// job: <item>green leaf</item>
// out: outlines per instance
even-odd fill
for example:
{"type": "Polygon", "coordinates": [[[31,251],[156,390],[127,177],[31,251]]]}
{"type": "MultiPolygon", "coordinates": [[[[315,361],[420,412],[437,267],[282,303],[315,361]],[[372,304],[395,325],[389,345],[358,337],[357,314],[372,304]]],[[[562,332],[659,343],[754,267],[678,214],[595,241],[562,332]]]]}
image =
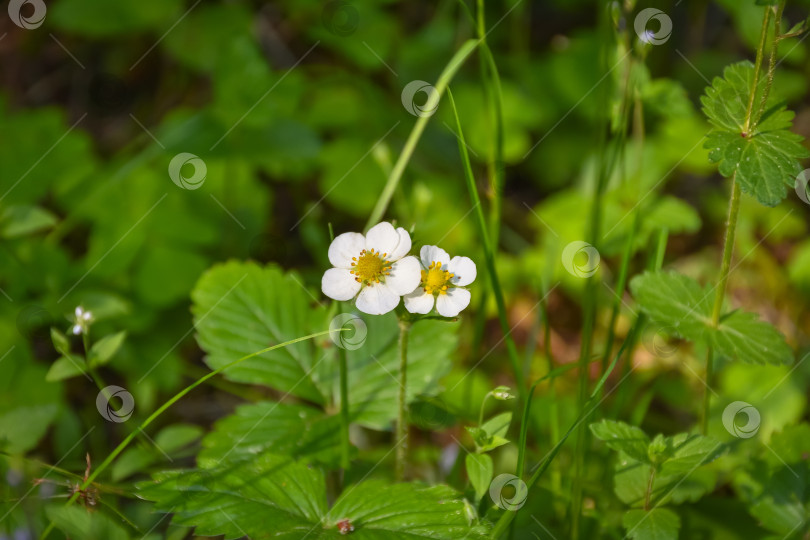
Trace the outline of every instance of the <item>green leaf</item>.
{"type": "Polygon", "coordinates": [[[188,447],[202,435],[202,429],[198,426],[187,424],[177,424],[166,427],[154,437],[154,444],[149,446],[135,447],[129,448],[116,460],[112,468],[112,478],[116,482],[127,478],[136,473],[140,472],[154,464],[170,460],[174,457],[184,457],[188,452],[188,447]]]}
{"type": "Polygon", "coordinates": [[[361,540],[377,540],[383,538],[394,540],[484,538],[482,530],[471,528],[465,513],[465,503],[454,490],[445,486],[426,487],[416,484],[389,484],[373,480],[350,486],[340,495],[331,511],[327,510],[326,485],[323,473],[318,469],[298,463],[289,458],[264,453],[248,460],[213,469],[167,471],[154,476],[154,481],[139,483],[140,497],[157,502],[155,506],[158,511],[174,514],[173,522],[194,527],[198,536],[224,535],[229,539],[245,536],[256,539],[296,540],[304,537],[315,540],[342,538],[339,527],[353,527],[352,537],[361,540]]]}
{"type": "Polygon", "coordinates": [[[605,419],[598,423],[590,424],[590,428],[594,436],[605,442],[612,450],[622,451],[635,460],[646,463],[650,462],[648,455],[648,447],[651,441],[644,431],[637,427],[621,422],[609,420],[605,419]]]}
{"type": "Polygon", "coordinates": [[[788,364],[793,362],[793,353],[778,330],[768,323],[760,320],[755,314],[737,311],[724,315],[716,328],[712,326],[711,318],[713,297],[712,290],[702,288],[695,280],[675,272],[647,272],[633,278],[629,286],[642,310],[663,327],[684,338],[713,346],[719,355],[747,363],[764,364],[788,364]]]}
{"type": "Polygon", "coordinates": [[[0,414],[0,449],[13,454],[22,452],[29,448],[33,447],[44,434],[48,425],[57,414],[58,408],[56,404],[43,404],[45,405],[26,406],[18,407],[7,412],[0,414]]]}
{"type": "Polygon", "coordinates": [[[85,373],[87,369],[87,365],[83,357],[71,354],[70,356],[61,356],[52,364],[45,377],[45,381],[52,382],[68,379],[85,373]]]}
{"type": "MultiPolygon", "coordinates": [[[[656,505],[673,504],[681,504],[688,501],[694,502],[713,490],[717,480],[716,474],[712,469],[705,467],[699,467],[687,475],[663,476],[657,473],[654,479],[651,501],[656,505]]],[[[640,507],[644,506],[652,466],[630,458],[624,453],[620,451],[614,474],[614,490],[618,498],[624,503],[632,507],[640,507]]]]}
{"type": "MultiPolygon", "coordinates": [[[[373,429],[388,429],[397,412],[397,402],[399,390],[399,354],[397,344],[399,329],[396,314],[390,313],[382,316],[366,315],[358,316],[367,329],[365,341],[361,347],[346,351],[350,394],[350,413],[354,422],[373,429]]],[[[459,324],[440,321],[426,320],[413,325],[408,335],[408,355],[407,400],[409,404],[420,396],[438,394],[440,379],[451,369],[451,356],[456,349],[458,341],[457,334],[459,324]]],[[[334,381],[338,378],[337,361],[330,358],[320,363],[313,375],[318,386],[325,395],[332,395],[335,391],[334,381]]],[[[331,347],[329,353],[336,356],[336,348],[331,347]]]]}
{"type": "Polygon", "coordinates": [[[312,459],[328,465],[335,465],[339,461],[340,425],[338,416],[330,416],[307,405],[261,402],[238,407],[235,413],[218,421],[211,432],[202,441],[203,448],[198,457],[198,461],[216,463],[226,459],[236,460],[266,452],[287,455],[303,459],[312,459]]]}
{"type": "Polygon", "coordinates": [[[716,332],[712,332],[712,343],[719,355],[731,358],[738,358],[746,363],[767,364],[792,364],[795,358],[792,351],[785,341],[784,336],[770,324],[759,320],[756,314],[740,311],[736,311],[724,317],[718,327],[716,332]]]}
{"type": "Polygon", "coordinates": [[[49,228],[56,224],[58,220],[51,212],[36,206],[21,206],[10,206],[6,207],[0,216],[0,237],[11,238],[32,234],[49,228]]]}
{"type": "Polygon", "coordinates": [[[634,297],[644,311],[656,322],[682,337],[695,341],[705,341],[708,330],[711,324],[712,296],[708,290],[704,290],[696,281],[680,273],[659,271],[661,272],[646,272],[633,278],[629,284],[634,297]]]}
{"type": "Polygon", "coordinates": [[[654,508],[649,511],[641,510],[631,510],[624,514],[622,521],[623,525],[628,532],[627,537],[639,540],[677,540],[681,522],[679,516],[674,512],[665,508],[654,508]]]}
{"type": "Polygon", "coordinates": [[[127,332],[124,331],[106,336],[95,343],[91,347],[88,356],[88,362],[91,367],[99,366],[108,363],[111,358],[115,355],[125,340],[127,332]]]}
{"type": "MultiPolygon", "coordinates": [[[[311,333],[328,329],[325,307],[314,304],[300,278],[293,274],[285,274],[276,266],[261,267],[253,263],[231,262],[214,266],[203,275],[192,292],[193,311],[199,344],[207,353],[206,362],[213,370],[237,359],[276,344],[311,333]]],[[[225,372],[225,376],[234,381],[264,385],[321,404],[326,401],[308,374],[325,358],[325,352],[316,350],[314,342],[307,341],[265,353],[247,360],[225,372]]]]}
{"type": "Polygon", "coordinates": [[[691,473],[698,467],[716,459],[724,449],[723,445],[712,437],[683,433],[665,439],[665,443],[668,449],[665,460],[660,467],[660,474],[664,477],[678,475],[687,475],[691,473]]]}
{"type": "Polygon", "coordinates": [[[492,460],[490,456],[486,454],[468,453],[465,459],[465,463],[468,477],[472,485],[476,495],[476,501],[479,501],[488,490],[492,480],[494,468],[492,460]]]}
{"type": "Polygon", "coordinates": [[[485,422],[481,427],[489,436],[505,438],[512,420],[512,413],[509,412],[499,414],[485,422]]]}
{"type": "Polygon", "coordinates": [[[67,337],[60,331],[56,327],[51,327],[50,332],[51,337],[54,347],[59,353],[64,354],[70,350],[70,344],[67,337]]]}
{"type": "Polygon", "coordinates": [[[92,512],[78,506],[70,506],[60,505],[47,507],[45,512],[49,520],[69,538],[73,540],[129,540],[129,536],[123,528],[111,518],[101,512],[92,512]]]}
{"type": "MultiPolygon", "coordinates": [[[[719,172],[728,178],[736,173],[736,179],[744,192],[755,197],[763,205],[774,206],[786,197],[787,186],[792,186],[796,176],[802,169],[798,159],[806,157],[810,154],[801,144],[803,137],[789,131],[793,115],[784,105],[774,103],[773,94],[769,95],[765,113],[750,133],[746,133],[746,117],[754,71],[752,62],[745,61],[728,66],[724,71],[723,78],[716,77],[701,99],[703,110],[713,127],[706,140],[704,147],[710,150],[709,160],[719,164],[719,172]]],[[[765,85],[760,83],[754,97],[753,117],[758,113],[765,85]]],[[[752,125],[758,118],[751,118],[752,125]]]]}

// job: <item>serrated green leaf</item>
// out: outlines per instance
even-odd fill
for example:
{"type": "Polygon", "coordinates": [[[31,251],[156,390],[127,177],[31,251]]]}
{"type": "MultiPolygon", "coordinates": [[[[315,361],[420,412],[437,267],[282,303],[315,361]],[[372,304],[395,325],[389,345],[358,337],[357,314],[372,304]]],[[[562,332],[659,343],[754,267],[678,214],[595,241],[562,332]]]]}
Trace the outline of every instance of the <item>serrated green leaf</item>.
{"type": "MultiPolygon", "coordinates": [[[[285,274],[275,266],[261,267],[253,263],[243,263],[232,261],[212,268],[203,275],[192,292],[193,311],[199,344],[207,352],[206,363],[215,369],[242,357],[273,345],[328,328],[325,308],[315,305],[303,287],[301,279],[291,274],[285,274]]],[[[262,384],[317,403],[324,403],[325,399],[308,374],[318,362],[324,359],[326,353],[317,350],[312,342],[307,341],[265,353],[245,361],[224,373],[231,380],[254,384],[262,384]]]]}
{"type": "Polygon", "coordinates": [[[118,351],[126,338],[127,332],[124,331],[106,336],[95,343],[91,347],[88,356],[88,364],[92,367],[103,365],[107,363],[118,351]]]}
{"type": "Polygon", "coordinates": [[[627,537],[639,540],[677,540],[679,531],[681,524],[679,516],[674,512],[665,508],[654,508],[648,511],[642,510],[630,510],[623,516],[622,523],[625,528],[628,532],[627,537]]]}
{"type": "Polygon", "coordinates": [[[69,538],[76,540],[129,540],[129,536],[124,528],[105,514],[98,512],[91,512],[84,508],[73,506],[58,505],[46,507],[46,514],[49,520],[69,538]]]}
{"type": "Polygon", "coordinates": [[[85,373],[87,369],[85,359],[78,355],[63,356],[58,358],[50,367],[45,377],[45,381],[52,382],[68,379],[85,373]]]}
{"type": "Polygon", "coordinates": [[[768,323],[760,320],[755,314],[737,311],[725,314],[716,328],[712,326],[711,319],[713,297],[712,290],[702,288],[695,280],[675,272],[647,272],[631,279],[630,287],[642,310],[665,329],[684,338],[710,345],[722,356],[748,363],[763,364],[790,364],[793,360],[793,353],[778,330],[768,323]]]}
{"type": "Polygon", "coordinates": [[[791,364],[794,360],[793,352],[786,342],[783,335],[769,323],[759,320],[756,314],[740,311],[736,311],[727,315],[718,326],[717,331],[712,333],[712,343],[718,354],[731,358],[737,358],[749,363],[764,364],[791,364]]]}
{"type": "Polygon", "coordinates": [[[698,467],[707,463],[717,458],[723,450],[723,445],[712,437],[683,433],[665,439],[665,443],[668,449],[666,457],[659,469],[662,476],[688,475],[698,467]]]}
{"type": "Polygon", "coordinates": [[[312,459],[325,464],[336,465],[339,459],[340,425],[338,417],[326,415],[321,411],[307,405],[261,402],[238,407],[235,413],[218,421],[211,432],[202,440],[203,449],[197,459],[202,463],[208,462],[217,463],[226,459],[233,461],[266,452],[282,455],[288,455],[305,460],[312,459]]]}
{"type": "Polygon", "coordinates": [[[476,496],[476,501],[479,501],[489,488],[493,475],[494,468],[491,457],[486,454],[470,453],[466,455],[465,462],[467,474],[475,492],[476,496]]]}
{"type": "Polygon", "coordinates": [[[640,428],[621,422],[605,419],[598,423],[590,424],[590,428],[595,437],[605,442],[611,449],[624,452],[632,458],[640,462],[649,463],[648,448],[650,441],[649,437],[640,428]]]}
{"type": "Polygon", "coordinates": [[[682,274],[674,272],[646,272],[631,279],[630,287],[634,297],[641,307],[653,320],[680,336],[695,341],[704,341],[711,321],[712,296],[694,280],[682,274]]]}
{"type": "MultiPolygon", "coordinates": [[[[792,186],[796,175],[801,171],[800,159],[810,155],[801,143],[803,138],[789,130],[792,123],[793,113],[785,109],[784,105],[775,103],[771,93],[766,104],[766,111],[757,123],[757,118],[750,119],[755,129],[746,128],[746,119],[754,68],[751,62],[745,61],[728,66],[724,71],[722,78],[716,77],[701,99],[703,110],[714,127],[707,136],[704,147],[710,150],[709,160],[718,164],[721,175],[728,177],[736,173],[736,179],[744,192],[755,197],[762,205],[775,206],[786,196],[788,186],[792,186]]],[[[755,92],[753,115],[757,114],[766,84],[760,84],[755,92]]]]}
{"type": "Polygon", "coordinates": [[[343,538],[339,528],[353,528],[352,537],[361,540],[410,540],[422,538],[454,540],[458,538],[484,538],[482,529],[471,527],[464,511],[464,502],[454,490],[445,486],[426,487],[416,484],[390,484],[373,480],[350,486],[340,495],[331,510],[327,511],[325,475],[318,469],[301,464],[287,458],[264,453],[248,460],[208,470],[169,471],[155,475],[153,482],[143,482],[138,485],[142,498],[154,501],[158,511],[174,514],[173,523],[196,527],[196,535],[209,536],[224,535],[226,539],[241,538],[296,540],[304,537],[315,540],[343,538]]]}
{"type": "MultiPolygon", "coordinates": [[[[654,477],[653,489],[651,499],[654,504],[681,504],[688,501],[694,502],[713,490],[716,483],[716,474],[712,469],[705,467],[699,467],[690,474],[670,476],[665,477],[658,474],[654,477]]],[[[644,506],[652,466],[635,460],[620,451],[614,475],[614,490],[618,498],[624,503],[633,507],[640,507],[644,506]]]]}
{"type": "Polygon", "coordinates": [[[121,454],[112,467],[112,478],[116,482],[127,478],[136,473],[141,472],[152,465],[172,459],[172,456],[179,457],[186,454],[188,450],[180,452],[202,436],[202,429],[198,426],[187,424],[175,424],[162,429],[154,438],[154,444],[149,446],[131,447],[121,454]]]}

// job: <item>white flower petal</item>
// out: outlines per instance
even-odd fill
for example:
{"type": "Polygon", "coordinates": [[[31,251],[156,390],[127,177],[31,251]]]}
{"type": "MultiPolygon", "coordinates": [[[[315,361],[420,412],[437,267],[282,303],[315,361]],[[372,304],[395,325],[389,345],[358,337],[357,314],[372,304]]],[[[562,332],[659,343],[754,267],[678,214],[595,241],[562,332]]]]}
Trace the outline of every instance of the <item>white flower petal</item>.
{"type": "Polygon", "coordinates": [[[392,252],[388,252],[387,260],[392,261],[396,261],[407,255],[410,251],[412,246],[410,235],[404,228],[400,227],[395,230],[399,236],[399,242],[396,248],[392,252]]]}
{"type": "Polygon", "coordinates": [[[451,279],[451,283],[458,286],[466,286],[473,282],[477,274],[476,265],[470,258],[461,256],[456,256],[449,262],[447,270],[455,275],[451,279]]]}
{"type": "Polygon", "coordinates": [[[400,296],[383,283],[376,283],[363,287],[358,296],[356,302],[356,308],[363,312],[374,315],[381,315],[390,312],[399,304],[400,296]]]}
{"type": "Polygon", "coordinates": [[[386,285],[394,292],[399,295],[405,295],[415,290],[419,285],[421,278],[421,267],[418,260],[413,256],[408,256],[401,259],[393,264],[389,274],[385,278],[386,285]]]}
{"type": "Polygon", "coordinates": [[[432,262],[441,262],[443,267],[450,263],[450,258],[446,251],[436,246],[428,245],[424,245],[420,251],[420,258],[422,263],[425,268],[428,268],[432,262]]]}
{"type": "Polygon", "coordinates": [[[361,283],[357,282],[349,270],[341,268],[333,268],[326,271],[322,278],[322,292],[327,296],[335,300],[344,301],[352,299],[357,294],[361,287],[361,283]]]}
{"type": "Polygon", "coordinates": [[[370,229],[366,235],[365,248],[368,250],[373,249],[381,254],[385,252],[387,260],[397,248],[400,242],[400,235],[389,222],[381,222],[370,229]]]}
{"type": "Polygon", "coordinates": [[[77,306],[79,307],[76,307],[74,312],[76,317],[79,318],[81,318],[84,311],[82,307],[81,306],[77,306]]]}
{"type": "Polygon", "coordinates": [[[446,294],[439,294],[436,301],[436,308],[439,314],[445,317],[455,317],[465,308],[469,305],[471,297],[470,293],[467,289],[451,287],[446,294]]]}
{"type": "Polygon", "coordinates": [[[411,313],[426,314],[430,312],[434,305],[434,296],[425,292],[423,288],[420,288],[403,297],[404,304],[407,310],[411,313]]]}
{"type": "Polygon", "coordinates": [[[365,247],[366,238],[361,234],[354,232],[348,232],[337,236],[332,242],[328,249],[328,257],[332,265],[338,268],[351,268],[352,257],[358,257],[360,253],[365,247]]]}

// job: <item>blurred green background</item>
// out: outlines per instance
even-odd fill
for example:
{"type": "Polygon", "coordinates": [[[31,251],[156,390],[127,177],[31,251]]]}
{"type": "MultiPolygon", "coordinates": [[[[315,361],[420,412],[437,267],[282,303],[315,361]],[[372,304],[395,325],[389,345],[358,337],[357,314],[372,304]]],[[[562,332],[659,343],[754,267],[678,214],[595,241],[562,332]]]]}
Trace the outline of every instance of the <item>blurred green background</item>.
{"type": "MultiPolygon", "coordinates": [[[[68,328],[77,304],[94,312],[96,336],[126,329],[128,336],[114,363],[103,369],[104,380],[127,387],[136,398],[136,417],[144,417],[177,390],[206,371],[194,339],[189,294],[202,272],[216,262],[244,258],[297,270],[317,297],[332,223],[334,231],[361,230],[416,119],[401,103],[401,90],[413,80],[433,82],[459,45],[476,33],[457,1],[309,1],[53,0],[40,27],[24,29],[0,13],[0,436],[8,453],[28,453],[71,470],[83,471],[85,450],[102,457],[120,437],[113,423],[92,431],[81,445],[75,445],[97,420],[86,378],[46,382],[45,375],[56,358],[48,328],[68,328]],[[200,156],[208,173],[199,189],[182,189],[169,178],[169,162],[182,151],[200,156]]],[[[552,347],[559,362],[575,361],[579,351],[582,283],[558,264],[562,246],[585,237],[596,148],[604,116],[618,113],[600,108],[598,95],[619,85],[622,69],[602,70],[597,2],[575,0],[487,2],[488,39],[501,73],[504,99],[506,184],[498,263],[518,341],[535,345],[527,358],[533,378],[543,374],[542,341],[534,324],[541,278],[560,284],[550,295],[552,347]]],[[[636,249],[646,250],[651,232],[664,223],[672,234],[665,263],[706,281],[716,274],[728,186],[716,173],[700,143],[708,128],[697,101],[704,88],[728,63],[753,56],[763,11],[751,2],[655,2],[673,19],[673,35],[665,45],[650,47],[646,67],[638,67],[646,130],[643,152],[628,144],[627,172],[633,183],[612,179],[604,212],[602,262],[606,306],[629,222],[624,216],[655,185],[658,192],[642,202],[649,211],[636,249]]],[[[800,351],[807,345],[810,248],[806,227],[810,209],[792,194],[784,204],[770,210],[745,197],[738,235],[739,266],[732,275],[731,300],[777,325],[800,351]]],[[[386,217],[414,230],[414,244],[442,242],[449,251],[484,262],[463,180],[451,110],[442,104],[429,122],[386,217]]],[[[653,430],[672,432],[693,422],[692,394],[701,388],[687,371],[700,365],[698,352],[683,349],[661,362],[650,344],[637,350],[635,361],[645,367],[631,385],[644,404],[638,415],[653,430]]],[[[482,189],[494,138],[475,54],[450,83],[482,189]]],[[[224,382],[190,396],[160,422],[185,424],[180,440],[192,440],[241,400],[224,382]]],[[[774,87],[797,113],[794,131],[810,135],[807,42],[791,41],[774,87]]],[[[449,382],[457,380],[502,338],[489,303],[480,327],[466,324],[449,382]]],[[[798,420],[804,415],[807,369],[802,366],[761,413],[766,433],[798,420]]],[[[752,395],[762,377],[782,377],[777,369],[733,366],[723,372],[723,395],[752,395]]],[[[474,393],[511,382],[505,354],[499,347],[471,378],[474,393]]],[[[448,392],[443,398],[463,416],[476,417],[467,397],[448,392]]],[[[810,1],[791,2],[785,15],[794,23],[808,15],[810,1]]],[[[561,403],[573,404],[574,378],[562,382],[561,403]]],[[[0,523],[0,533],[11,533],[19,523],[0,523]]],[[[626,332],[628,309],[623,307],[619,329],[626,332]]]]}

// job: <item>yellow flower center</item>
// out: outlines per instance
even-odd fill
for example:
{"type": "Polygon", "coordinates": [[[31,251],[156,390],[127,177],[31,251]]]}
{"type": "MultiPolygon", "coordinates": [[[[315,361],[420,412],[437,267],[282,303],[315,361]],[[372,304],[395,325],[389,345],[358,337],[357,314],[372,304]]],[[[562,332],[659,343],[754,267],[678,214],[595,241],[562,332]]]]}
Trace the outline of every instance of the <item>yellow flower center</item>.
{"type": "Polygon", "coordinates": [[[442,269],[442,263],[433,261],[430,265],[427,270],[422,270],[422,282],[424,286],[424,291],[429,294],[436,292],[440,294],[446,294],[448,287],[447,283],[454,275],[454,274],[442,269]]]}
{"type": "Polygon", "coordinates": [[[361,250],[360,257],[353,257],[351,265],[354,269],[350,271],[355,276],[355,280],[362,283],[369,284],[373,282],[380,283],[380,278],[389,274],[392,266],[388,265],[385,259],[387,253],[380,254],[373,249],[369,250],[361,250]]]}

